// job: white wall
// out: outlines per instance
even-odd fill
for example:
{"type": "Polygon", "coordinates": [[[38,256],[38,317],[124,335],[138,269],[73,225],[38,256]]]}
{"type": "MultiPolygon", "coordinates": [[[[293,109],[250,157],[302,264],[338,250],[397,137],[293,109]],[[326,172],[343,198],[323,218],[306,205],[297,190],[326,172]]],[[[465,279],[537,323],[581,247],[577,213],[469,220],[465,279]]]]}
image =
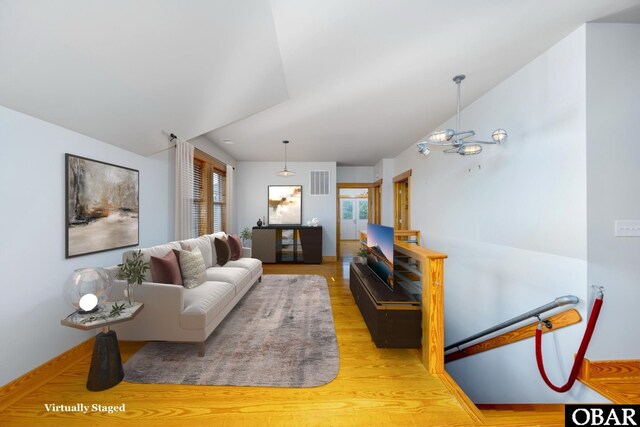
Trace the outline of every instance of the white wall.
{"type": "MultiPolygon", "coordinates": [[[[549,302],[561,295],[571,294],[580,297],[579,311],[585,315],[587,290],[586,241],[586,195],[585,30],[583,26],[463,110],[461,116],[461,127],[478,131],[478,138],[487,139],[494,128],[503,127],[509,131],[510,141],[502,146],[487,146],[480,156],[445,155],[436,147],[427,158],[419,156],[414,144],[394,160],[395,175],[412,168],[412,227],[422,231],[424,245],[450,255],[445,262],[445,342],[449,344],[549,302]]],[[[445,368],[476,403],[565,402],[602,399],[578,383],[567,394],[558,394],[547,388],[537,372],[533,339],[514,344],[447,364],[445,368]]],[[[548,375],[555,383],[564,384],[584,330],[583,323],[544,335],[543,343],[548,375]]],[[[463,84],[462,93],[464,103],[464,85],[474,85],[471,74],[463,84]]],[[[453,118],[437,129],[456,126],[453,118]]]]}
{"type": "Polygon", "coordinates": [[[370,166],[337,166],[337,174],[336,183],[369,183],[373,182],[374,168],[370,166]]]}
{"type": "Polygon", "coordinates": [[[65,259],[64,176],[65,152],[136,169],[140,171],[140,244],[145,247],[173,239],[173,171],[172,150],[167,150],[150,158],[143,157],[102,142],[15,111],[0,106],[0,126],[2,130],[3,150],[0,160],[0,201],[2,205],[0,223],[1,249],[0,264],[3,292],[0,314],[0,341],[5,343],[1,351],[0,384],[4,384],[62,353],[92,336],[96,331],[85,332],[60,325],[60,320],[73,310],[63,300],[63,283],[74,269],[93,266],[108,266],[120,262],[123,249],[65,259]]]}
{"type": "Polygon", "coordinates": [[[394,165],[394,159],[383,159],[374,166],[374,181],[382,180],[381,219],[381,224],[389,226],[393,226],[393,209],[394,205],[393,190],[393,177],[395,176],[394,165]]]}
{"type": "Polygon", "coordinates": [[[220,147],[212,142],[208,139],[203,136],[199,136],[188,141],[195,147],[224,163],[235,167],[237,163],[235,159],[224,150],[220,147]]]}
{"type": "Polygon", "coordinates": [[[587,84],[588,246],[588,281],[605,287],[606,293],[601,315],[587,355],[591,360],[640,359],[640,311],[637,306],[640,301],[640,237],[614,237],[614,221],[618,219],[640,219],[640,198],[637,187],[640,180],[640,151],[636,128],[640,117],[640,61],[640,24],[587,24],[587,84]]]}
{"type": "Polygon", "coordinates": [[[309,170],[329,170],[331,178],[336,176],[336,162],[288,162],[288,169],[294,171],[296,175],[288,178],[277,176],[276,172],[282,169],[282,162],[238,162],[236,169],[237,220],[238,230],[255,226],[258,218],[268,218],[267,207],[268,185],[302,185],[303,190],[302,203],[302,223],[305,224],[314,217],[318,218],[323,228],[323,256],[336,256],[336,203],[335,182],[331,181],[331,191],[329,196],[310,196],[309,191],[309,170]]]}

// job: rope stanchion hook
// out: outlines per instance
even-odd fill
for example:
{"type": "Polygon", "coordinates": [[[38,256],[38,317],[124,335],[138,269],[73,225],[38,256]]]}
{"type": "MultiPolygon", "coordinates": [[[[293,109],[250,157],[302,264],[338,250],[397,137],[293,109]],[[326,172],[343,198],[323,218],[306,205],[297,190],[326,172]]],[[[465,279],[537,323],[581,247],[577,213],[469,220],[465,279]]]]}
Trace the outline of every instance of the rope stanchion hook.
{"type": "Polygon", "coordinates": [[[551,321],[547,319],[541,319],[540,315],[536,315],[537,319],[538,317],[539,324],[538,322],[538,327],[537,329],[541,330],[541,325],[544,324],[544,326],[548,329],[552,329],[553,327],[553,325],[551,321]]]}

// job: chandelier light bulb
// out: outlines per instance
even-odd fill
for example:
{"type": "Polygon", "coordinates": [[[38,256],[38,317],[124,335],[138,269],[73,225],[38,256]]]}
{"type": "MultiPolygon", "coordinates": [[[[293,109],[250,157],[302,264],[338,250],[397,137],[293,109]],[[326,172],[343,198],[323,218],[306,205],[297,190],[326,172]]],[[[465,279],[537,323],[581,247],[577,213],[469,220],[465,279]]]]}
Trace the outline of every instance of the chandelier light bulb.
{"type": "Polygon", "coordinates": [[[492,139],[498,144],[502,144],[500,143],[506,142],[508,136],[506,130],[500,128],[495,130],[494,130],[492,134],[492,139]]]}
{"type": "Polygon", "coordinates": [[[425,142],[421,142],[417,144],[418,149],[418,153],[426,157],[427,156],[430,154],[430,149],[428,148],[428,144],[425,142]]]}
{"type": "Polygon", "coordinates": [[[482,151],[482,146],[478,144],[468,144],[460,147],[457,151],[458,154],[463,155],[476,155],[481,153],[482,151]]]}
{"type": "Polygon", "coordinates": [[[432,132],[434,133],[430,134],[428,138],[429,142],[440,143],[450,141],[455,135],[455,131],[451,129],[447,129],[443,131],[432,132]]]}

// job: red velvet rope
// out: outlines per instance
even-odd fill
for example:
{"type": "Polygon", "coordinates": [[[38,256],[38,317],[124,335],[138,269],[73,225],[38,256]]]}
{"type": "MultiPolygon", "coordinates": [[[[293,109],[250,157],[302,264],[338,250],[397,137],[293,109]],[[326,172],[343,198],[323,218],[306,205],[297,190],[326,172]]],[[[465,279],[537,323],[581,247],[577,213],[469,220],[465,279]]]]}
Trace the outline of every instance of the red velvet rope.
{"type": "Polygon", "coordinates": [[[568,380],[566,384],[560,387],[555,386],[548,378],[545,372],[542,354],[542,331],[540,325],[536,331],[535,341],[536,351],[536,359],[539,371],[545,383],[552,389],[557,392],[563,393],[571,389],[576,379],[583,361],[586,351],[594,331],[603,301],[602,295],[594,300],[594,305],[581,343],[577,354],[568,380]]]}

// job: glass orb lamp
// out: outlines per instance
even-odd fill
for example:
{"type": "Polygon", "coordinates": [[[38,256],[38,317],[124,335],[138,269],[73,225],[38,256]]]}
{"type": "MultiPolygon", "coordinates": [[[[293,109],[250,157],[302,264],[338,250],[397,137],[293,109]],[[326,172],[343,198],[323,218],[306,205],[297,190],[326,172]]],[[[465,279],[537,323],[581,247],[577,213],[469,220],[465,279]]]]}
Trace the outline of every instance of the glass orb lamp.
{"type": "Polygon", "coordinates": [[[108,299],[112,285],[112,280],[106,269],[96,267],[94,268],[83,268],[75,270],[69,277],[65,283],[64,288],[64,296],[66,301],[70,304],[81,314],[91,313],[99,310],[100,306],[108,299]]]}

